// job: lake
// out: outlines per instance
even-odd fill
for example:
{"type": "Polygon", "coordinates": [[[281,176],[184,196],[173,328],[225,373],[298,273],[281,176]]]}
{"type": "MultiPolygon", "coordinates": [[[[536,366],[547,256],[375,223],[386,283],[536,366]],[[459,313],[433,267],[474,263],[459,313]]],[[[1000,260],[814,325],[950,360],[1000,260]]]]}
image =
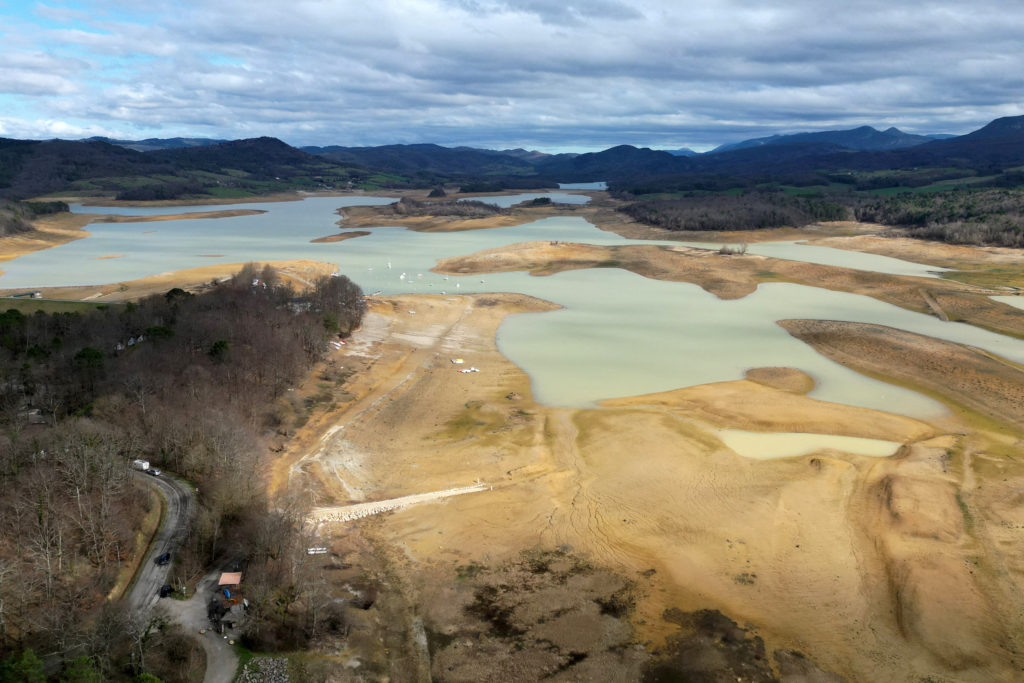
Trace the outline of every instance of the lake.
{"type": "MultiPolygon", "coordinates": [[[[302,258],[333,262],[366,292],[446,294],[503,291],[519,292],[558,303],[561,311],[510,316],[500,328],[497,342],[502,352],[530,375],[536,399],[553,406],[592,406],[598,400],[741,378],[747,368],[784,365],[806,371],[817,381],[813,397],[923,417],[942,413],[942,405],[917,393],[866,378],[818,354],[774,323],[783,318],[833,319],[883,324],[982,348],[1024,364],[1024,342],[959,323],[948,323],[858,295],[792,284],[766,283],[744,299],[723,301],[694,285],[652,280],[615,268],[571,271],[544,278],[518,273],[447,277],[429,272],[439,259],[525,241],[552,240],[607,245],[653,242],[627,239],[597,228],[580,217],[554,217],[515,227],[445,233],[417,233],[398,226],[370,228],[371,235],[339,242],[314,244],[310,240],[337,232],[337,210],[346,206],[384,204],[394,199],[365,197],[311,197],[302,201],[241,204],[223,208],[261,210],[267,213],[242,217],[90,225],[91,237],[5,262],[0,288],[109,283],[216,262],[243,262],[302,258]]],[[[837,260],[847,267],[932,277],[937,268],[867,254],[791,243],[751,245],[777,258],[837,260]]],[[[141,209],[75,206],[76,210],[129,215],[205,210],[212,207],[141,209]]],[[[525,201],[541,195],[557,199],[561,192],[501,196],[503,202],[525,201]]],[[[585,195],[565,195],[583,203],[585,195]]]]}

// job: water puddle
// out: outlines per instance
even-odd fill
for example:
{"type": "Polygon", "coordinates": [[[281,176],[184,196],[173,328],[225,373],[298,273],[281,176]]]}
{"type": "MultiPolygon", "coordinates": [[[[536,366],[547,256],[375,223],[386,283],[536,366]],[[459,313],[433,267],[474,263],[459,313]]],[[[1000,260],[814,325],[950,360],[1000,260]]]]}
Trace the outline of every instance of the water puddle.
{"type": "Polygon", "coordinates": [[[896,453],[902,444],[891,441],[854,437],[807,433],[767,433],[736,430],[719,430],[716,435],[728,447],[743,457],[762,460],[784,458],[805,455],[819,450],[830,449],[861,455],[876,457],[888,457],[896,453]]]}

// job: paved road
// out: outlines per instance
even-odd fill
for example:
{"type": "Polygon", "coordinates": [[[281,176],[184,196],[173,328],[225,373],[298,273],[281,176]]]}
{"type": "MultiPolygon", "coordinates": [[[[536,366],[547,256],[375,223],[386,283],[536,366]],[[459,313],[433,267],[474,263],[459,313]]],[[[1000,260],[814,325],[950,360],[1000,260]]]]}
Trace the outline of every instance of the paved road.
{"type": "MultiPolygon", "coordinates": [[[[166,501],[166,510],[162,525],[155,538],[150,551],[140,567],[135,583],[125,599],[127,606],[140,617],[146,618],[160,600],[159,589],[167,582],[170,566],[159,566],[153,560],[165,552],[176,553],[180,547],[195,509],[195,493],[182,482],[168,476],[156,477],[136,472],[139,479],[157,488],[166,501]]],[[[187,601],[164,599],[162,606],[169,616],[197,638],[206,652],[207,662],[204,683],[229,683],[233,681],[238,665],[237,655],[227,640],[238,637],[238,632],[228,632],[227,637],[208,631],[204,634],[198,633],[202,629],[209,629],[210,624],[206,616],[206,606],[221,573],[219,569],[207,574],[199,584],[197,592],[187,601]]]]}
{"type": "Polygon", "coordinates": [[[170,566],[160,566],[155,563],[155,558],[166,552],[175,553],[183,540],[194,509],[194,492],[183,483],[169,476],[156,477],[138,472],[136,477],[157,488],[166,501],[166,509],[163,523],[154,540],[150,552],[141,564],[135,583],[125,598],[128,607],[141,616],[148,614],[159,599],[158,591],[167,581],[170,566]]]}

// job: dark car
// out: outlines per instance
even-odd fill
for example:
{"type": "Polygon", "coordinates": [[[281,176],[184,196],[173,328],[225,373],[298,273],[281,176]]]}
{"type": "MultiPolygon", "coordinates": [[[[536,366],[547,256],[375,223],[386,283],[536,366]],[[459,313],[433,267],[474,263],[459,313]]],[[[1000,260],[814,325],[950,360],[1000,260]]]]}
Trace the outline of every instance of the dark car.
{"type": "Polygon", "coordinates": [[[164,566],[169,563],[171,558],[170,553],[164,553],[156,558],[155,563],[160,566],[164,566]]]}
{"type": "Polygon", "coordinates": [[[164,598],[169,596],[173,594],[174,590],[171,585],[165,584],[159,590],[159,597],[164,598]]]}

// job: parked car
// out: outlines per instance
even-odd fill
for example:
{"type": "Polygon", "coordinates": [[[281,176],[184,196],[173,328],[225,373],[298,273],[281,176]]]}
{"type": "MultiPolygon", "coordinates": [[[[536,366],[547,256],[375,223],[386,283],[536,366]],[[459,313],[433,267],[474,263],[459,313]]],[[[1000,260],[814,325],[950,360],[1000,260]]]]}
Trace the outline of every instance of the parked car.
{"type": "Polygon", "coordinates": [[[166,566],[170,561],[170,553],[166,552],[156,558],[155,562],[160,566],[166,566]]]}
{"type": "Polygon", "coordinates": [[[159,590],[159,597],[164,598],[169,596],[173,594],[174,590],[172,586],[168,584],[164,584],[159,590]]]}
{"type": "Polygon", "coordinates": [[[152,468],[145,470],[145,472],[153,476],[161,476],[162,473],[160,469],[156,468],[152,468]]]}

